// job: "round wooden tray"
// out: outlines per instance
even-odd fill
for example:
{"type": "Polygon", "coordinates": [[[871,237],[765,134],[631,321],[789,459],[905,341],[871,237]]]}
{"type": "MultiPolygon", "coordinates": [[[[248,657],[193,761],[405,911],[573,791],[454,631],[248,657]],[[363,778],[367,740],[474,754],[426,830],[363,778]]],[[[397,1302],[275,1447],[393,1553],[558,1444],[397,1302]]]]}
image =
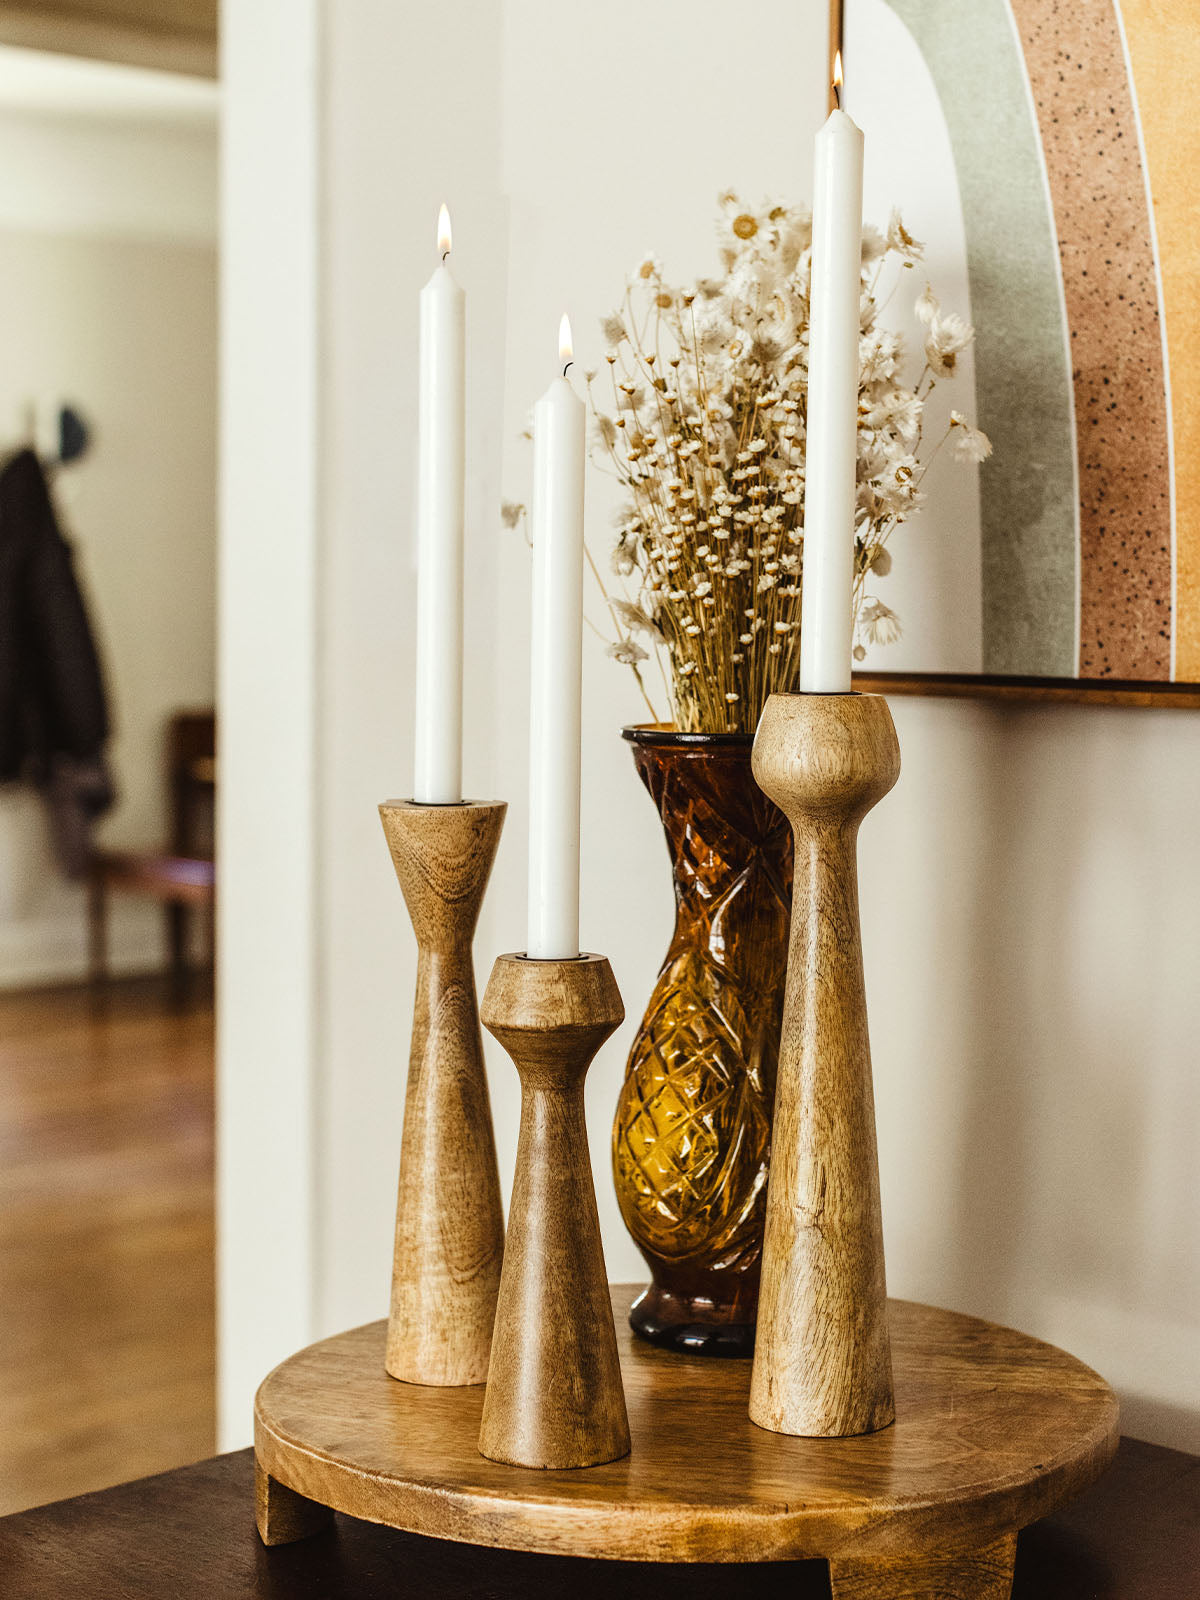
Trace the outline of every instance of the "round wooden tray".
{"type": "Polygon", "coordinates": [[[632,1439],[629,1457],[585,1470],[541,1472],[493,1463],[476,1451],[484,1388],[431,1388],[397,1382],[384,1372],[385,1323],[375,1323],[315,1344],[277,1367],[259,1389],[255,1410],[260,1529],[269,1544],[313,1532],[328,1508],[424,1535],[482,1545],[581,1556],[679,1562],[730,1562],[821,1557],[831,1560],[835,1595],[1006,1595],[1017,1530],[1078,1492],[1101,1474],[1117,1447],[1117,1404],[1108,1384],[1083,1364],[1053,1346],[978,1319],[903,1301],[890,1302],[897,1420],[881,1433],[844,1439],[800,1439],[764,1432],[747,1418],[750,1362],[683,1356],[635,1340],[626,1323],[634,1288],[612,1291],[632,1439]]]}

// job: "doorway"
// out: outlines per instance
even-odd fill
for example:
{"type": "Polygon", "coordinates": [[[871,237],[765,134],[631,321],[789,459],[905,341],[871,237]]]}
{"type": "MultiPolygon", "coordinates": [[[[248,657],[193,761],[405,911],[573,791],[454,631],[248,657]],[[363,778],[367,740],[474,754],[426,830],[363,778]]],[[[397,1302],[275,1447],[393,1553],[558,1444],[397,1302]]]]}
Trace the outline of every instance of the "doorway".
{"type": "MultiPolygon", "coordinates": [[[[0,1513],[164,1469],[213,1451],[213,995],[201,919],[187,941],[188,983],[168,980],[169,926],[161,896],[116,884],[107,910],[106,973],[89,975],[88,879],[98,857],[171,854],[171,729],[181,716],[214,716],[217,374],[217,82],[148,65],[150,21],[126,17],[121,29],[38,35],[54,52],[0,43],[0,520],[21,514],[4,495],[3,471],[16,460],[46,488],[98,659],[110,730],[100,749],[101,792],[75,806],[66,836],[56,788],[76,779],[29,750],[0,787],[0,1513]],[[63,52],[75,49],[121,55],[124,38],[130,59],[101,61],[63,52]]],[[[25,592],[8,612],[32,635],[25,592]]],[[[40,646],[25,656],[52,671],[40,646]]]]}

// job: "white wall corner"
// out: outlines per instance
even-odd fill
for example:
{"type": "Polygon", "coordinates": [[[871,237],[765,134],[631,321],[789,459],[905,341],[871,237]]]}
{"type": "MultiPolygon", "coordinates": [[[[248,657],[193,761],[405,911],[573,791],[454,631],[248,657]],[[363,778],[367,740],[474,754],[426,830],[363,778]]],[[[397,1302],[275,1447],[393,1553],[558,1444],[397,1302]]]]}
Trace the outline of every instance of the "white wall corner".
{"type": "Polygon", "coordinates": [[[318,1048],[319,909],[317,637],[320,532],[318,454],[319,423],[322,58],[323,0],[240,0],[222,7],[221,452],[219,562],[220,850],[221,864],[218,1066],[218,1429],[220,1449],[235,1448],[250,1440],[254,1389],[272,1366],[312,1337],[316,1269],[314,1096],[318,1048]]]}

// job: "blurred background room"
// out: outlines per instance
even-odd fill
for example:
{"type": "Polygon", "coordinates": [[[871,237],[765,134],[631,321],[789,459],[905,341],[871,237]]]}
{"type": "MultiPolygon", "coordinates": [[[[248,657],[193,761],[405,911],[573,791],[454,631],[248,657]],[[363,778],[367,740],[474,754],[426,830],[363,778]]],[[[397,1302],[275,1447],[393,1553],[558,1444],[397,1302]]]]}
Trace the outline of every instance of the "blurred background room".
{"type": "Polygon", "coordinates": [[[0,1509],[7,1511],[195,1458],[214,1447],[212,952],[215,650],[218,105],[215,16],[201,5],[7,6],[0,17],[0,784],[0,1509]]]}

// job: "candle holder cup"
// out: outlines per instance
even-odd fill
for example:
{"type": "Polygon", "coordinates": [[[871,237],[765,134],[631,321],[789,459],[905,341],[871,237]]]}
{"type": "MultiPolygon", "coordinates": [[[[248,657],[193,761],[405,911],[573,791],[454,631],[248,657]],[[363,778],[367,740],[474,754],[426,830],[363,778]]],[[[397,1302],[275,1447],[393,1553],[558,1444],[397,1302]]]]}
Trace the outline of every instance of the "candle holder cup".
{"type": "Polygon", "coordinates": [[[894,1410],[872,1082],[859,922],[856,844],[860,820],[893,787],[899,772],[899,747],[887,702],[880,696],[849,694],[772,695],[760,720],[753,751],[753,776],[793,824],[795,860],[789,959],[779,1060],[756,1343],[749,1404],[750,1420],[777,1433],[831,1438],[873,1432],[893,1422],[894,1410]]]}
{"type": "Polygon", "coordinates": [[[420,950],[402,1140],[386,1357],[386,1370],[397,1379],[433,1387],[483,1383],[487,1376],[504,1238],[501,1195],[476,996],[471,944],[507,810],[503,801],[435,805],[397,800],[379,805],[383,828],[420,950]]]}
{"type": "Polygon", "coordinates": [[[600,1464],[628,1454],[630,1442],[610,1295],[606,1276],[584,1114],[584,1079],[597,1049],[623,1020],[624,1010],[608,960],[596,955],[545,961],[509,953],[497,959],[480,1007],[483,1023],[509,1053],[520,1076],[522,1095],[520,1134],[479,1449],[488,1459],[533,1468],[575,1468],[600,1464]]]}

